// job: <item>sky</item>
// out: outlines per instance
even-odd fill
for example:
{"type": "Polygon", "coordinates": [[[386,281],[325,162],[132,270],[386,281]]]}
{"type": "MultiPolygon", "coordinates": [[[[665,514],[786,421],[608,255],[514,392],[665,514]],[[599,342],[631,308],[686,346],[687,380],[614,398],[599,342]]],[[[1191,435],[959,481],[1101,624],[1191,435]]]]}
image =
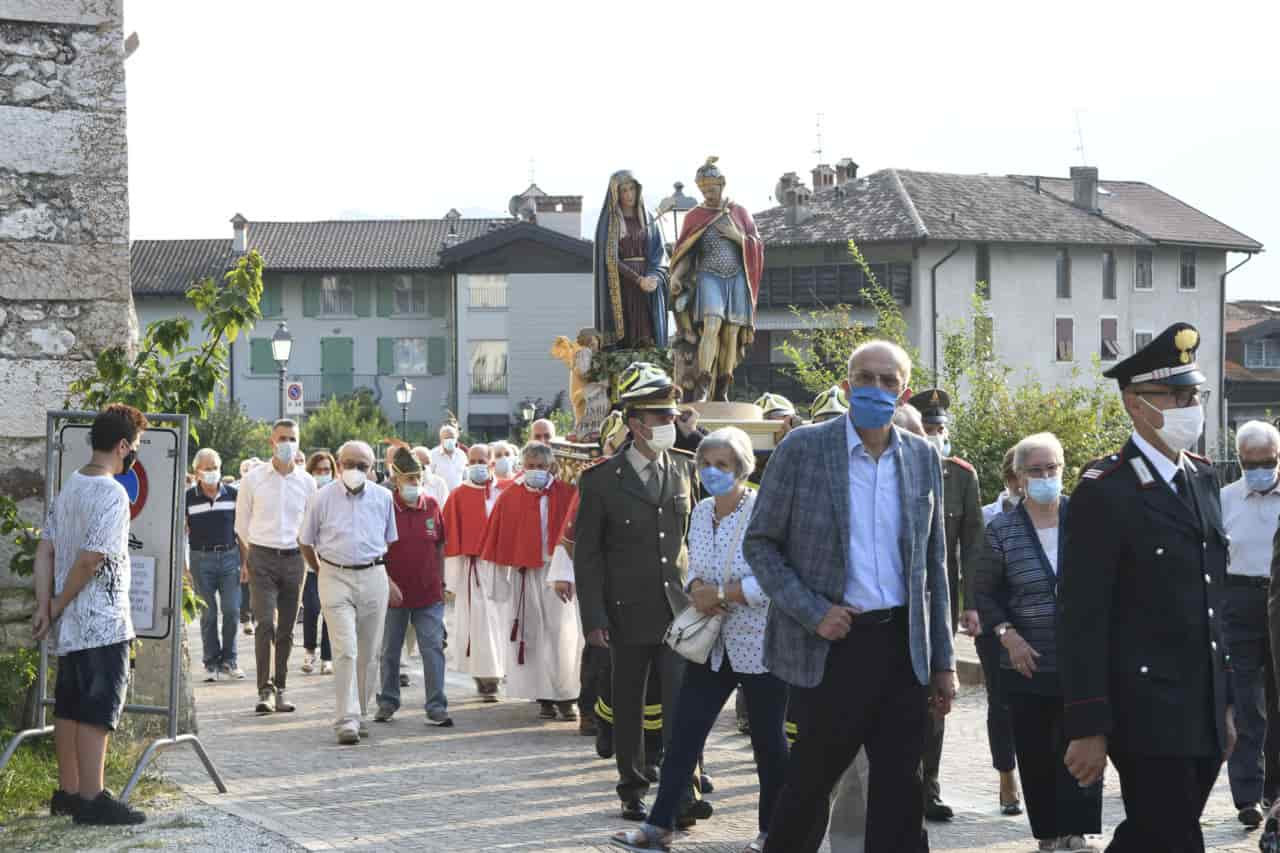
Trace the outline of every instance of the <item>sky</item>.
{"type": "Polygon", "coordinates": [[[1280,70],[1274,39],[1280,15],[1270,4],[1137,2],[979,3],[785,3],[591,2],[247,0],[125,0],[126,33],[137,32],[141,46],[127,62],[132,238],[229,237],[236,211],[253,220],[315,220],[348,217],[437,218],[454,207],[468,215],[506,214],[507,201],[534,180],[547,194],[584,196],[584,230],[592,229],[612,171],[629,167],[640,179],[651,210],[679,179],[694,196],[693,173],[709,154],[719,156],[729,196],[756,212],[771,206],[776,179],[789,170],[808,180],[821,141],[824,161],[853,157],[863,174],[887,167],[964,173],[1065,175],[1072,164],[1097,165],[1102,179],[1144,180],[1242,231],[1269,249],[1228,278],[1228,299],[1280,297],[1280,70]]]}

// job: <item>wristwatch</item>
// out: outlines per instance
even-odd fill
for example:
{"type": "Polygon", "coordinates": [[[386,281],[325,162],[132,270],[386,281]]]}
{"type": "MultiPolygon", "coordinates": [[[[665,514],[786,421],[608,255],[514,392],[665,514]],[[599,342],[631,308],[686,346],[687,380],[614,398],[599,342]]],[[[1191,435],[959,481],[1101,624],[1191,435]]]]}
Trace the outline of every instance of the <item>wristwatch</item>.
{"type": "Polygon", "coordinates": [[[1007,632],[1013,628],[1012,624],[1007,622],[1000,625],[995,628],[995,633],[998,639],[1002,639],[1007,632]]]}

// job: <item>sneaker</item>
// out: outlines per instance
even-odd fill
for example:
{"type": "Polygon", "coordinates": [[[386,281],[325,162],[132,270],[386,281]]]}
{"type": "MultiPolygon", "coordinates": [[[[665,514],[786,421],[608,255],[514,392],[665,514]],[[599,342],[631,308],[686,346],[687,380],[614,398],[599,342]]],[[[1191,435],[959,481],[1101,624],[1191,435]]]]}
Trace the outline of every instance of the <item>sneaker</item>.
{"type": "Polygon", "coordinates": [[[272,688],[268,687],[259,691],[259,699],[255,708],[255,712],[260,715],[271,714],[276,710],[276,693],[272,688]]]}
{"type": "Polygon", "coordinates": [[[1061,837],[1058,841],[1057,850],[1062,851],[1096,851],[1100,848],[1090,845],[1082,835],[1071,835],[1061,837]]]}
{"type": "Polygon", "coordinates": [[[428,711],[426,717],[426,724],[439,727],[453,727],[454,724],[452,719],[449,715],[446,710],[438,708],[428,711]]]}
{"type": "Polygon", "coordinates": [[[275,711],[286,713],[296,711],[296,706],[285,698],[285,691],[282,689],[275,689],[275,711]]]}
{"type": "Polygon", "coordinates": [[[332,675],[334,672],[332,661],[322,661],[321,666],[321,675],[332,675]]]}
{"type": "Polygon", "coordinates": [[[1264,814],[1261,808],[1257,804],[1245,806],[1238,811],[1238,819],[1241,824],[1251,829],[1256,828],[1261,825],[1264,819],[1264,814]]]}
{"type": "Polygon", "coordinates": [[[78,811],[82,802],[77,794],[71,794],[60,788],[54,791],[50,803],[50,815],[54,817],[65,816],[74,816],[78,811]]]}
{"type": "Polygon", "coordinates": [[[561,719],[567,721],[578,721],[578,714],[574,702],[570,701],[556,703],[561,719]]]}
{"type": "Polygon", "coordinates": [[[361,719],[358,724],[357,733],[360,738],[369,738],[369,731],[368,726],[365,720],[361,719]]]}
{"type": "Polygon", "coordinates": [[[554,703],[550,701],[540,701],[540,707],[538,715],[540,719],[553,720],[556,718],[556,708],[554,703]]]}
{"type": "Polygon", "coordinates": [[[357,745],[360,741],[360,736],[357,729],[348,728],[344,728],[337,733],[337,740],[340,745],[357,745]]]}
{"type": "Polygon", "coordinates": [[[206,683],[210,683],[217,682],[219,678],[219,668],[214,665],[207,665],[205,668],[205,676],[203,680],[206,683]]]}
{"type": "Polygon", "coordinates": [[[236,662],[228,662],[221,665],[221,672],[223,676],[236,680],[244,680],[246,676],[245,672],[240,668],[236,662]]]}
{"type": "Polygon", "coordinates": [[[411,683],[410,676],[407,674],[402,672],[399,676],[399,683],[402,688],[409,687],[411,683]]]}
{"type": "Polygon", "coordinates": [[[315,656],[314,652],[309,651],[304,653],[303,662],[301,666],[301,672],[305,674],[310,674],[314,672],[314,666],[315,656]]]}
{"type": "Polygon", "coordinates": [[[100,825],[134,825],[144,823],[146,819],[145,814],[115,799],[110,792],[104,789],[92,800],[82,800],[73,820],[77,824],[100,825]]]}
{"type": "Polygon", "coordinates": [[[250,622],[245,622],[243,625],[243,633],[246,635],[253,635],[254,631],[254,625],[250,622]]]}
{"type": "Polygon", "coordinates": [[[373,718],[375,722],[385,723],[390,721],[395,713],[396,709],[389,705],[385,704],[380,704],[373,718]]]}

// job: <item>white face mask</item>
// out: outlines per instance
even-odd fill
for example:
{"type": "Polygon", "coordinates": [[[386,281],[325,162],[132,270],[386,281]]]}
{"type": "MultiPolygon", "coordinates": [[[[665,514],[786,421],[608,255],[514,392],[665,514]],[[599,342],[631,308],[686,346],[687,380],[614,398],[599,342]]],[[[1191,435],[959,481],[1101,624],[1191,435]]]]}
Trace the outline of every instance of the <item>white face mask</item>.
{"type": "Polygon", "coordinates": [[[200,478],[203,483],[210,486],[216,485],[221,481],[220,470],[214,469],[205,471],[200,474],[200,478]]]}
{"type": "Polygon", "coordinates": [[[343,484],[351,491],[357,491],[365,484],[367,477],[365,472],[353,468],[351,469],[344,469],[341,476],[343,484]]]}
{"type": "Polygon", "coordinates": [[[416,484],[407,483],[399,487],[399,492],[402,499],[406,504],[413,505],[417,503],[420,495],[420,486],[416,484]]]}
{"type": "Polygon", "coordinates": [[[283,463],[293,463],[296,450],[296,442],[289,440],[282,440],[276,443],[274,450],[274,454],[277,460],[283,463]]]}
{"type": "Polygon", "coordinates": [[[322,487],[329,484],[333,479],[330,474],[318,474],[314,476],[317,487],[322,487]]]}
{"type": "Polygon", "coordinates": [[[1203,430],[1205,417],[1203,409],[1200,405],[1164,410],[1157,409],[1142,396],[1138,398],[1154,411],[1163,415],[1165,425],[1155,430],[1160,439],[1174,452],[1190,449],[1196,442],[1203,430]]]}
{"type": "Polygon", "coordinates": [[[939,453],[941,455],[945,457],[947,455],[946,446],[946,441],[945,436],[938,434],[926,435],[927,440],[932,444],[939,453]]]}
{"type": "Polygon", "coordinates": [[[665,452],[674,446],[676,435],[676,426],[672,423],[651,427],[651,437],[645,442],[649,448],[657,453],[665,452]]]}
{"type": "Polygon", "coordinates": [[[457,443],[457,438],[446,438],[442,440],[442,446],[445,452],[451,453],[456,449],[457,443]]]}

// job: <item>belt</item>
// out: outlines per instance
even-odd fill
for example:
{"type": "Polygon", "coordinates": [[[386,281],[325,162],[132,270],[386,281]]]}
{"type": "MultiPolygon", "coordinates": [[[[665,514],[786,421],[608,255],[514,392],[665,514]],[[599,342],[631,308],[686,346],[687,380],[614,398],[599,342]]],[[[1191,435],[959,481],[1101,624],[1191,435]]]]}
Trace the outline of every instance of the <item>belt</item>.
{"type": "Polygon", "coordinates": [[[289,548],[283,549],[254,544],[250,547],[257,549],[282,557],[290,557],[300,555],[300,548],[289,548]]]}
{"type": "Polygon", "coordinates": [[[889,623],[898,618],[906,616],[908,609],[904,606],[861,612],[853,616],[852,627],[881,625],[889,623]]]}
{"type": "Polygon", "coordinates": [[[355,564],[349,565],[339,564],[319,555],[320,560],[331,567],[348,570],[365,570],[378,565],[383,565],[385,561],[384,557],[380,557],[371,562],[360,564],[355,564]]]}
{"type": "Polygon", "coordinates": [[[223,552],[232,550],[238,547],[236,543],[232,543],[225,545],[218,545],[203,547],[193,547],[190,549],[194,552],[200,552],[204,553],[213,552],[223,552]]]}
{"type": "Polygon", "coordinates": [[[1224,583],[1229,586],[1240,586],[1261,589],[1269,589],[1270,578],[1263,576],[1249,576],[1226,574],[1224,583]]]}

